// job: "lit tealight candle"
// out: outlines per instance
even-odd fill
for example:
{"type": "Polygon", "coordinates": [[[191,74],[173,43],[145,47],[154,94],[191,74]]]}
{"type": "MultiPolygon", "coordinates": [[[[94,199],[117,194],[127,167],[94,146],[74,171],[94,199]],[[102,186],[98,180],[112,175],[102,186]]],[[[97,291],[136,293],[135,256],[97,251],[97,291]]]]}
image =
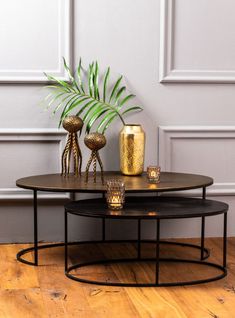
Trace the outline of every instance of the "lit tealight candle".
{"type": "Polygon", "coordinates": [[[118,207],[120,205],[120,201],[118,193],[115,194],[117,195],[114,194],[111,196],[110,201],[110,206],[114,207],[118,207]]]}
{"type": "Polygon", "coordinates": [[[150,183],[159,183],[160,181],[160,173],[161,169],[160,166],[148,166],[147,169],[147,176],[150,183]]]}
{"type": "Polygon", "coordinates": [[[124,202],[125,198],[125,187],[124,182],[123,182],[120,180],[108,180],[107,183],[107,197],[106,197],[109,209],[114,210],[121,210],[123,207],[124,202]]]}

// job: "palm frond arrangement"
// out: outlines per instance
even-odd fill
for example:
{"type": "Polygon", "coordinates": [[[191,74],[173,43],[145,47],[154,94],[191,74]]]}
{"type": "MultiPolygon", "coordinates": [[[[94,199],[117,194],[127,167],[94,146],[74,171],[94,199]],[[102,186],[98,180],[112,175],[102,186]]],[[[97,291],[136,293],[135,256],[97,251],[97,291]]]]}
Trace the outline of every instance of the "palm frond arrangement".
{"type": "Polygon", "coordinates": [[[71,114],[76,115],[82,118],[86,127],[86,133],[89,133],[94,125],[96,126],[95,131],[104,134],[107,129],[114,120],[118,118],[120,119],[124,126],[125,122],[123,118],[128,113],[142,110],[141,106],[127,106],[128,102],[136,96],[132,94],[125,94],[126,87],[121,84],[122,80],[122,76],[120,76],[112,86],[109,84],[110,80],[110,67],[107,68],[102,79],[100,79],[99,68],[98,62],[91,62],[86,73],[82,67],[81,58],[79,64],[74,74],[68,66],[64,58],[64,66],[69,78],[69,82],[64,81],[45,73],[49,81],[53,81],[53,84],[47,86],[52,90],[46,98],[49,107],[54,106],[53,114],[61,110],[59,126],[60,127],[64,118],[71,114]]]}

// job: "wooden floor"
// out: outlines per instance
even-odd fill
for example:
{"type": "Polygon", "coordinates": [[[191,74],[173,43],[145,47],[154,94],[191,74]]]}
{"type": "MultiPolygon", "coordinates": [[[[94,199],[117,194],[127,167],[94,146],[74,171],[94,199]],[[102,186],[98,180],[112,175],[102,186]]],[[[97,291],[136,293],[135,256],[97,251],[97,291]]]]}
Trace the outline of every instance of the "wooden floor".
{"type": "MultiPolygon", "coordinates": [[[[65,277],[63,271],[63,248],[39,251],[40,264],[37,268],[25,265],[16,261],[15,254],[22,248],[28,247],[30,245],[0,245],[0,318],[41,318],[48,317],[55,318],[59,317],[98,318],[152,317],[169,318],[185,317],[196,318],[226,318],[235,317],[235,238],[230,238],[228,242],[228,277],[213,283],[183,287],[153,288],[138,288],[104,287],[96,285],[82,284],[71,280],[65,277]]],[[[114,280],[146,282],[154,278],[154,272],[153,263],[144,264],[101,266],[95,266],[80,270],[80,276],[105,280],[114,280]]],[[[136,251],[134,246],[123,244],[112,246],[83,246],[70,248],[71,262],[75,262],[78,256],[83,260],[92,257],[99,257],[133,256],[136,251]]],[[[161,281],[168,280],[201,278],[215,274],[215,270],[205,267],[201,268],[196,265],[187,265],[167,264],[163,263],[160,270],[161,281]]],[[[162,245],[161,255],[181,255],[198,258],[198,252],[162,245]]],[[[213,238],[206,241],[207,245],[211,250],[213,261],[221,262],[221,240],[213,238]]],[[[150,244],[143,244],[142,248],[144,256],[154,255],[154,247],[150,244]]],[[[195,240],[186,240],[190,242],[198,242],[195,240]]]]}

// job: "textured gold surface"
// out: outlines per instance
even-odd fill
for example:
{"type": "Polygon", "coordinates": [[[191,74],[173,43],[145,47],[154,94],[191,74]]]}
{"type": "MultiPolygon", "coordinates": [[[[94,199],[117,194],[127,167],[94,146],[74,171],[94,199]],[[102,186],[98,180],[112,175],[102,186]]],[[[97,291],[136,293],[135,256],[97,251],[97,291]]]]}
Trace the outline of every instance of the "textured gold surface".
{"type": "Polygon", "coordinates": [[[142,173],[144,169],[144,163],[145,141],[145,133],[140,125],[125,125],[121,131],[119,136],[120,158],[120,169],[123,174],[128,175],[138,175],[142,173]]]}
{"type": "Polygon", "coordinates": [[[104,147],[106,143],[106,139],[104,135],[96,132],[95,133],[91,133],[86,136],[84,140],[85,144],[90,150],[94,150],[97,151],[104,147]]]}
{"type": "Polygon", "coordinates": [[[74,166],[74,173],[77,177],[78,174],[81,175],[82,156],[80,148],[78,142],[77,131],[81,130],[83,126],[83,122],[80,117],[74,116],[69,116],[64,119],[62,124],[64,129],[68,131],[68,137],[66,145],[62,155],[62,170],[61,174],[64,176],[69,175],[70,171],[70,161],[71,155],[73,152],[74,166]]]}
{"type": "Polygon", "coordinates": [[[81,118],[77,116],[67,116],[63,121],[62,125],[65,130],[71,133],[76,132],[81,130],[83,126],[83,122],[81,118]]]}
{"type": "Polygon", "coordinates": [[[85,145],[92,151],[88,162],[86,168],[86,180],[85,178],[86,183],[88,183],[89,169],[93,161],[93,182],[96,183],[96,165],[98,160],[98,164],[99,163],[101,171],[101,176],[102,184],[104,184],[103,167],[103,165],[98,151],[106,145],[106,139],[104,135],[96,132],[97,133],[92,133],[87,135],[84,140],[85,145]]]}

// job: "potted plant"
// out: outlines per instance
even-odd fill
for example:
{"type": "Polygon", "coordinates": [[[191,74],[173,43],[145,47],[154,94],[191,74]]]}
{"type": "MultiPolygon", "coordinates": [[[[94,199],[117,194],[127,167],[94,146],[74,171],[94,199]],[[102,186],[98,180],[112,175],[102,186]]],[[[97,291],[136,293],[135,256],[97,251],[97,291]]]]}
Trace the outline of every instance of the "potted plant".
{"type": "Polygon", "coordinates": [[[119,119],[122,123],[124,128],[120,135],[120,148],[121,170],[124,174],[140,174],[143,170],[143,162],[140,165],[140,160],[135,160],[132,153],[133,161],[131,159],[131,152],[142,150],[142,162],[144,158],[144,145],[145,137],[140,125],[127,125],[124,118],[127,114],[132,112],[141,111],[143,107],[137,106],[129,106],[129,101],[136,96],[132,94],[126,94],[126,88],[122,83],[122,75],[117,79],[113,85],[110,85],[110,68],[109,66],[101,79],[99,70],[99,65],[97,61],[90,64],[87,70],[82,67],[81,58],[75,73],[70,69],[64,58],[64,67],[68,74],[69,78],[68,82],[56,78],[48,74],[45,74],[50,82],[51,80],[53,83],[47,86],[51,90],[49,94],[46,98],[49,107],[54,106],[53,114],[60,111],[60,115],[59,128],[64,120],[67,116],[72,114],[82,118],[85,128],[85,133],[89,134],[91,129],[103,135],[114,120],[119,119]],[[131,146],[129,137],[127,136],[138,133],[131,146]],[[132,169],[137,164],[142,166],[142,168],[132,169]],[[126,157],[127,163],[124,163],[126,157]],[[126,167],[123,171],[122,167],[126,167]],[[139,138],[140,134],[143,137],[139,138]]]}

